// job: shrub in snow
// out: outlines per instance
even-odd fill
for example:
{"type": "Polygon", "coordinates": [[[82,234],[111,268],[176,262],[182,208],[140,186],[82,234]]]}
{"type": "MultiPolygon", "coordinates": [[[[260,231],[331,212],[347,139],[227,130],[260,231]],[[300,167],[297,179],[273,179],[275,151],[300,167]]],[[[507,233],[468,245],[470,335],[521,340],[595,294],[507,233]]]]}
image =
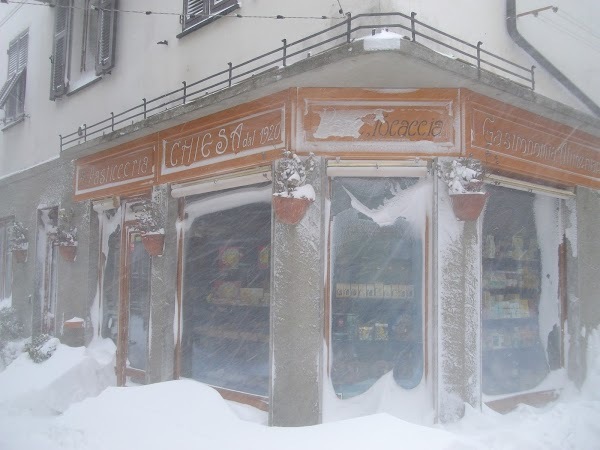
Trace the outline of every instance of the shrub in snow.
{"type": "Polygon", "coordinates": [[[23,337],[24,327],[18,318],[15,310],[12,307],[0,309],[0,369],[1,369],[9,365],[22,351],[22,347],[17,341],[23,337]]]}
{"type": "Polygon", "coordinates": [[[59,343],[59,340],[46,334],[42,334],[31,338],[33,339],[24,346],[24,351],[28,353],[31,359],[36,363],[40,363],[50,358],[55,351],[59,343]]]}
{"type": "Polygon", "coordinates": [[[484,169],[480,161],[476,160],[470,156],[468,157],[455,160],[438,165],[438,174],[441,180],[447,184],[450,194],[457,194],[482,192],[483,180],[485,173],[484,169]]]}
{"type": "Polygon", "coordinates": [[[314,154],[310,153],[308,157],[303,161],[298,155],[286,150],[283,153],[283,157],[278,164],[275,173],[275,184],[276,196],[302,198],[302,197],[309,198],[310,193],[306,191],[312,191],[312,199],[314,199],[314,191],[311,185],[305,185],[307,175],[311,173],[315,167],[314,154]],[[304,186],[312,189],[303,189],[304,186]]]}
{"type": "Polygon", "coordinates": [[[11,307],[0,309],[0,347],[2,347],[8,342],[21,338],[24,330],[22,323],[18,319],[15,309],[11,307]]]}
{"type": "Polygon", "coordinates": [[[28,250],[28,230],[20,221],[16,221],[9,227],[9,243],[11,251],[18,250],[28,250]]]}

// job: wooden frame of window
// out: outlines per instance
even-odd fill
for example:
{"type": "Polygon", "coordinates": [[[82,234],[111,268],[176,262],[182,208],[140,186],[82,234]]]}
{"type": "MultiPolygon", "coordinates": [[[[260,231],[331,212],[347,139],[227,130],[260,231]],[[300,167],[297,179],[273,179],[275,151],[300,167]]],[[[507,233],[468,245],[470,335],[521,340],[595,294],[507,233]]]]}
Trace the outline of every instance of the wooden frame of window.
{"type": "MultiPolygon", "coordinates": [[[[116,364],[117,386],[125,386],[128,375],[135,382],[144,384],[145,380],[146,371],[127,366],[129,334],[129,322],[130,316],[129,312],[130,302],[129,296],[130,280],[130,258],[129,251],[133,236],[140,233],[136,231],[137,221],[133,220],[125,220],[126,210],[128,206],[142,202],[146,198],[130,198],[122,201],[123,216],[121,230],[121,239],[119,263],[120,282],[119,287],[119,316],[117,346],[116,364]]],[[[150,338],[146,335],[146,339],[150,338]]]]}
{"type": "Polygon", "coordinates": [[[56,233],[47,232],[42,216],[47,210],[48,218],[53,226],[58,225],[58,206],[52,206],[37,210],[36,254],[36,258],[42,262],[41,296],[39,305],[41,314],[40,319],[40,332],[55,335],[57,328],[57,319],[55,316],[50,323],[50,314],[55,315],[57,304],[57,285],[58,245],[56,233]],[[45,245],[41,245],[42,241],[45,245]]]}
{"type": "MultiPolygon", "coordinates": [[[[174,369],[174,378],[178,379],[182,378],[182,358],[183,346],[182,342],[183,330],[183,316],[184,312],[183,303],[185,260],[185,234],[182,227],[178,230],[177,259],[177,300],[176,311],[178,314],[175,319],[178,327],[175,331],[177,335],[175,346],[174,369]]],[[[268,397],[234,390],[216,386],[212,386],[224,399],[250,405],[267,412],[269,408],[269,402],[268,397]]],[[[178,216],[181,221],[186,217],[186,196],[178,198],[178,216]]],[[[225,177],[235,176],[236,172],[233,172],[227,172],[221,175],[225,177]]],[[[264,163],[256,166],[254,168],[264,167],[264,163]]],[[[269,330],[269,340],[272,339],[270,328],[269,330]]],[[[247,172],[239,172],[239,169],[236,171],[242,175],[247,172]]],[[[239,186],[236,188],[243,188],[243,186],[239,186]]],[[[198,182],[202,182],[201,178],[198,182]]]]}
{"type": "MultiPolygon", "coordinates": [[[[427,381],[430,376],[430,353],[429,349],[431,336],[429,336],[430,328],[430,304],[431,300],[430,295],[431,291],[430,287],[432,270],[431,264],[431,233],[430,218],[426,217],[423,243],[422,310],[423,369],[422,380],[427,381]]],[[[324,324],[323,329],[326,348],[325,358],[327,375],[331,378],[331,371],[332,351],[331,347],[332,331],[331,327],[332,315],[332,262],[331,241],[333,221],[330,214],[327,229],[328,234],[325,259],[327,275],[324,285],[325,291],[323,297],[325,302],[324,309],[324,324]]],[[[373,154],[364,155],[360,154],[344,153],[343,156],[338,156],[335,161],[346,158],[344,163],[353,164],[359,167],[370,165],[373,161],[373,154]]],[[[396,158],[387,154],[378,160],[383,165],[411,167],[415,160],[396,158]]],[[[327,194],[331,203],[331,187],[332,177],[328,175],[328,185],[327,194]]],[[[370,177],[365,173],[364,177],[370,177]]],[[[335,159],[328,159],[329,162],[335,159]]],[[[393,175],[386,175],[393,178],[393,175]]]]}
{"type": "Polygon", "coordinates": [[[0,238],[1,242],[0,253],[1,264],[0,269],[0,299],[11,297],[12,289],[12,270],[13,266],[12,255],[10,251],[9,226],[14,222],[14,217],[11,216],[0,219],[0,238]]]}
{"type": "MultiPolygon", "coordinates": [[[[501,176],[495,181],[487,180],[493,184],[498,184],[504,188],[528,192],[538,195],[547,195],[560,203],[559,214],[563,213],[563,199],[575,195],[562,184],[547,185],[539,184],[539,180],[528,176],[516,176],[512,173],[503,171],[501,176]]],[[[558,314],[556,319],[560,329],[559,359],[561,368],[565,368],[565,351],[564,344],[566,320],[568,315],[567,296],[567,254],[566,237],[559,224],[560,242],[556,250],[558,267],[557,279],[558,285],[557,297],[558,301],[558,314]]],[[[518,404],[523,403],[533,406],[542,406],[558,397],[558,390],[540,390],[526,393],[509,393],[502,395],[502,398],[483,402],[489,407],[500,413],[507,413],[514,409],[518,404]]],[[[482,357],[483,355],[483,343],[482,345],[482,357]]]]}

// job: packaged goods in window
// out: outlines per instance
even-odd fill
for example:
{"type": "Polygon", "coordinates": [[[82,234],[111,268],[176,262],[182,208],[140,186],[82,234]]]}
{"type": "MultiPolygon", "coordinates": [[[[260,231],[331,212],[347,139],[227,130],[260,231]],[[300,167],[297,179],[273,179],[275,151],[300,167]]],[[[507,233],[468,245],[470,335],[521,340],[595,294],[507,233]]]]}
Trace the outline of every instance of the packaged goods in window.
{"type": "Polygon", "coordinates": [[[372,341],[373,339],[373,333],[374,327],[372,326],[361,326],[358,328],[359,334],[359,340],[364,341],[372,341]]]}
{"type": "Polygon", "coordinates": [[[339,398],[348,398],[365,392],[385,373],[392,371],[397,384],[409,390],[421,382],[423,370],[422,304],[423,262],[420,234],[403,218],[388,226],[380,226],[365,215],[353,208],[349,193],[369,208],[375,208],[398,193],[414,184],[416,180],[400,179],[353,179],[337,178],[332,181],[333,188],[332,205],[333,216],[332,265],[331,342],[332,360],[331,372],[332,382],[339,398]]]}
{"type": "Polygon", "coordinates": [[[389,337],[388,332],[388,324],[386,323],[375,323],[374,328],[374,334],[375,340],[380,341],[387,341],[389,337]]]}
{"type": "Polygon", "coordinates": [[[219,280],[214,283],[214,287],[213,291],[214,293],[213,297],[220,299],[237,299],[240,295],[240,281],[223,281],[219,280]]]}
{"type": "Polygon", "coordinates": [[[262,304],[264,296],[264,289],[260,288],[240,288],[239,293],[240,304],[257,306],[262,304]]]}
{"type": "Polygon", "coordinates": [[[267,396],[269,383],[270,277],[271,201],[272,190],[270,185],[266,184],[261,186],[242,188],[215,194],[206,194],[186,203],[191,225],[185,241],[185,266],[183,298],[182,375],[214,386],[254,395],[267,396]],[[239,206],[205,214],[204,201],[220,200],[220,196],[226,196],[239,206]],[[244,204],[244,198],[263,198],[264,202],[244,204]]]}
{"type": "Polygon", "coordinates": [[[557,269],[544,268],[542,272],[542,252],[555,258],[559,249],[552,246],[552,239],[539,240],[537,234],[540,227],[547,230],[558,229],[552,216],[557,210],[556,201],[530,193],[506,188],[490,186],[490,195],[483,222],[484,245],[482,250],[483,254],[482,292],[483,392],[490,395],[507,394],[533,389],[547,375],[549,368],[547,355],[540,336],[549,333],[541,327],[546,326],[540,319],[540,308],[544,301],[547,312],[544,321],[552,317],[550,311],[554,310],[558,322],[558,279],[552,280],[550,273],[557,273],[557,269]],[[542,285],[547,278],[549,289],[543,294],[542,285]],[[536,208],[539,204],[550,201],[545,209],[536,208]],[[542,273],[547,273],[543,281],[542,273]],[[551,213],[544,216],[543,211],[551,213]]]}
{"type": "Polygon", "coordinates": [[[267,246],[263,246],[259,247],[259,253],[258,251],[259,257],[259,267],[264,270],[264,269],[268,269],[270,266],[270,245],[265,245],[267,246]]]}
{"type": "Polygon", "coordinates": [[[222,269],[235,269],[238,267],[241,257],[241,251],[240,247],[223,247],[219,249],[219,264],[222,269]]]}

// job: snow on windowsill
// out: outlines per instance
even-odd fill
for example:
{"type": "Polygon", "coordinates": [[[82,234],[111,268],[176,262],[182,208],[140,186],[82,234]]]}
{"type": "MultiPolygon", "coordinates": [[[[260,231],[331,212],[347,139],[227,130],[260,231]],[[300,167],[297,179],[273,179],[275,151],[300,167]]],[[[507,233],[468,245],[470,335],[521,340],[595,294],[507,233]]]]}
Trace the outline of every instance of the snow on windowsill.
{"type": "Polygon", "coordinates": [[[550,372],[545,379],[532,389],[511,393],[496,395],[490,395],[482,394],[482,399],[484,403],[515,397],[522,395],[531,394],[540,392],[556,390],[557,391],[562,389],[566,386],[568,379],[566,369],[562,368],[550,372]]]}
{"type": "Polygon", "coordinates": [[[88,72],[90,73],[85,73],[77,80],[69,86],[69,91],[67,92],[67,96],[71,96],[102,79],[102,76],[95,75],[95,72],[88,72]]]}

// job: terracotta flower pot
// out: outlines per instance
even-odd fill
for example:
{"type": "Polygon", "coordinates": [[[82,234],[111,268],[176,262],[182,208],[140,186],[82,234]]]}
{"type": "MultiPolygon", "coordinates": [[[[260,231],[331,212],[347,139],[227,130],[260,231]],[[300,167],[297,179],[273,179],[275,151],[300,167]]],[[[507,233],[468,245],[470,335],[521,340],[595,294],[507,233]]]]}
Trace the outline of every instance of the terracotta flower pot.
{"type": "Polygon", "coordinates": [[[458,220],[465,221],[473,221],[477,220],[484,207],[489,194],[487,193],[466,193],[462,194],[454,194],[450,195],[451,200],[454,213],[458,220]]]}
{"type": "Polygon", "coordinates": [[[143,234],[141,237],[144,247],[150,256],[159,256],[163,254],[165,235],[163,234],[143,234]]]}
{"type": "Polygon", "coordinates": [[[282,223],[290,225],[295,225],[303,218],[312,200],[305,198],[295,198],[289,197],[273,196],[273,205],[275,212],[276,218],[282,223]]]}
{"type": "Polygon", "coordinates": [[[65,329],[80,329],[84,328],[84,322],[83,320],[71,321],[73,320],[69,321],[65,321],[63,325],[65,329]]]}
{"type": "Polygon", "coordinates": [[[12,250],[12,253],[14,258],[17,263],[22,263],[26,262],[27,258],[27,250],[25,249],[14,249],[16,250],[12,250]]]}
{"type": "Polygon", "coordinates": [[[61,256],[65,261],[70,262],[74,262],[76,257],[77,251],[77,246],[75,245],[59,245],[59,252],[61,256]]]}

